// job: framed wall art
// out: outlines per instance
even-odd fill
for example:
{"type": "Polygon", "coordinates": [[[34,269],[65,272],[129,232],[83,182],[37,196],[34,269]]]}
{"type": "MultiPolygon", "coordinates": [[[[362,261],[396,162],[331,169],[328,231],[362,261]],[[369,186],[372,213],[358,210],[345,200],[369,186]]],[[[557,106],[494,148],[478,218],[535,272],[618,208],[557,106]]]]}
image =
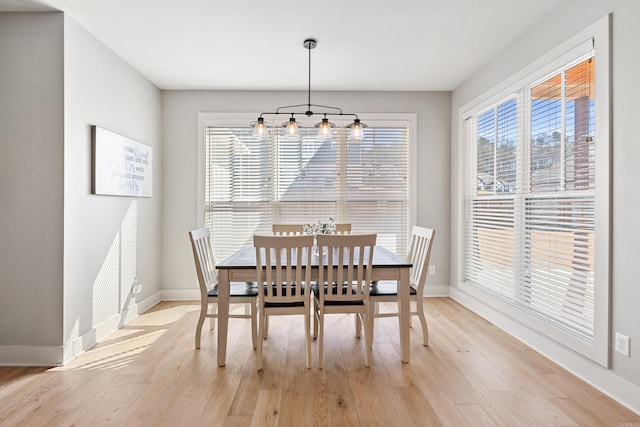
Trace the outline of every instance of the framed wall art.
{"type": "Polygon", "coordinates": [[[152,197],[152,147],[133,140],[95,125],[91,126],[92,146],[92,194],[105,195],[144,197],[152,197]]]}

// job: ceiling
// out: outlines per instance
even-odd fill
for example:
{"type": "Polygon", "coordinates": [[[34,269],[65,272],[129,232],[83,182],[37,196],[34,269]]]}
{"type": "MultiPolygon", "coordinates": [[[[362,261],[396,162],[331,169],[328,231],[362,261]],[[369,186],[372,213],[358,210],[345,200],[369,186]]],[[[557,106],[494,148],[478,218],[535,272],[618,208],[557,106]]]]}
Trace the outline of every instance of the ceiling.
{"type": "Polygon", "coordinates": [[[444,91],[453,90],[505,49],[559,8],[572,0],[328,0],[318,2],[287,0],[264,1],[260,0],[0,0],[0,11],[30,11],[61,10],[107,46],[161,89],[272,90],[307,90],[309,58],[302,42],[307,38],[317,38],[317,47],[311,51],[311,90],[444,91]]]}

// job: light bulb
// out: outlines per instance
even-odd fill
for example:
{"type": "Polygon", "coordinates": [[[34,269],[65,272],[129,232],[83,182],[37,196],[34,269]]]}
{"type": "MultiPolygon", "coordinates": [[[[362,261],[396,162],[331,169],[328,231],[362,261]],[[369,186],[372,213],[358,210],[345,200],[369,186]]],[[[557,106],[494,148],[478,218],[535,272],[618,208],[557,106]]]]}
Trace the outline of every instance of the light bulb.
{"type": "Polygon", "coordinates": [[[329,122],[327,118],[323,118],[321,123],[320,123],[316,126],[318,126],[317,138],[321,140],[330,140],[332,137],[332,132],[331,125],[329,122]]]}
{"type": "Polygon", "coordinates": [[[257,139],[261,141],[267,141],[269,138],[269,132],[268,128],[264,122],[264,118],[260,117],[255,125],[252,134],[253,138],[257,139]]]}
{"type": "Polygon", "coordinates": [[[353,141],[360,141],[364,140],[364,128],[363,124],[361,124],[359,119],[354,119],[354,121],[350,126],[350,128],[349,139],[353,141]]]}
{"type": "Polygon", "coordinates": [[[292,139],[294,140],[299,138],[299,127],[295,120],[295,118],[291,117],[285,127],[285,133],[284,137],[287,139],[292,139]]]}

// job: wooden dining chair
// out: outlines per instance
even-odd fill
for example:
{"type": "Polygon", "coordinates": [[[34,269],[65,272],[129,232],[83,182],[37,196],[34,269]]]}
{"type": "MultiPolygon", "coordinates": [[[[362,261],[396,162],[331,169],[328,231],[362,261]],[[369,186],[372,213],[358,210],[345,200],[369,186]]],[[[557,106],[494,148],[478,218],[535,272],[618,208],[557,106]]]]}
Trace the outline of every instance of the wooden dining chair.
{"type": "MultiPolygon", "coordinates": [[[[304,230],[304,226],[299,224],[272,224],[272,229],[273,235],[296,235],[303,234],[304,230]]],[[[335,224],[335,234],[350,234],[352,228],[351,224],[347,223],[341,223],[339,224],[335,224]]]]}
{"type": "MultiPolygon", "coordinates": [[[[218,318],[217,309],[218,297],[217,274],[215,267],[215,259],[210,239],[210,232],[208,227],[189,231],[200,291],[201,306],[195,336],[195,348],[199,350],[201,343],[201,333],[205,318],[210,318],[210,326],[213,330],[214,321],[218,318]]],[[[229,314],[229,318],[251,318],[252,338],[254,350],[257,346],[257,311],[258,289],[257,284],[252,282],[230,282],[230,304],[246,304],[250,306],[249,314],[229,314]]]]}
{"type": "MultiPolygon", "coordinates": [[[[423,292],[428,272],[428,268],[432,245],[435,234],[433,229],[413,225],[412,229],[408,254],[407,259],[413,264],[410,273],[410,303],[415,302],[415,309],[410,312],[411,315],[417,315],[421,324],[423,335],[423,345],[428,347],[428,328],[424,311],[424,302],[423,292]]],[[[371,328],[373,332],[373,319],[381,317],[399,317],[399,313],[396,306],[396,311],[390,312],[380,313],[378,303],[383,302],[387,302],[398,303],[398,283],[395,281],[377,281],[372,283],[370,294],[370,299],[374,307],[374,315],[369,319],[372,323],[371,328]]]]}
{"type": "MultiPolygon", "coordinates": [[[[318,356],[318,367],[323,368],[324,318],[326,314],[349,313],[355,314],[359,320],[358,325],[365,325],[365,366],[370,367],[372,348],[370,342],[372,334],[369,328],[373,324],[367,320],[373,311],[370,305],[369,300],[373,255],[377,234],[357,235],[335,235],[317,235],[318,252],[323,254],[319,259],[319,278],[317,284],[313,285],[315,308],[314,338],[318,338],[319,345],[318,356]]],[[[359,337],[359,331],[355,334],[359,337]]]]}
{"type": "Polygon", "coordinates": [[[303,226],[300,224],[276,224],[272,224],[272,229],[273,235],[298,235],[303,234],[303,226]]]}
{"type": "Polygon", "coordinates": [[[256,358],[258,371],[262,369],[262,353],[263,343],[266,333],[267,317],[274,315],[303,315],[306,341],[306,368],[312,367],[310,327],[311,289],[310,285],[313,235],[284,236],[254,236],[254,244],[256,252],[256,275],[260,290],[258,299],[259,303],[259,334],[256,358]]]}
{"type": "Polygon", "coordinates": [[[335,224],[335,234],[351,234],[352,226],[350,223],[338,223],[340,224],[335,224]]]}

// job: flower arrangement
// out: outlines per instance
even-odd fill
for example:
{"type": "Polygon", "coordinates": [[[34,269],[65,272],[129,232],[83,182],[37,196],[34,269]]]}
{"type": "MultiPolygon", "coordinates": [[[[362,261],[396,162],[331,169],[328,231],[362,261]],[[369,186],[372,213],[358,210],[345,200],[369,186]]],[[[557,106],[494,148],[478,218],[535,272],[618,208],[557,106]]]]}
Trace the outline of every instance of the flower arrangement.
{"type": "Polygon", "coordinates": [[[304,233],[309,234],[317,235],[318,234],[333,234],[336,228],[335,223],[335,218],[329,218],[329,222],[325,223],[319,221],[315,224],[304,224],[303,229],[304,233]]]}

